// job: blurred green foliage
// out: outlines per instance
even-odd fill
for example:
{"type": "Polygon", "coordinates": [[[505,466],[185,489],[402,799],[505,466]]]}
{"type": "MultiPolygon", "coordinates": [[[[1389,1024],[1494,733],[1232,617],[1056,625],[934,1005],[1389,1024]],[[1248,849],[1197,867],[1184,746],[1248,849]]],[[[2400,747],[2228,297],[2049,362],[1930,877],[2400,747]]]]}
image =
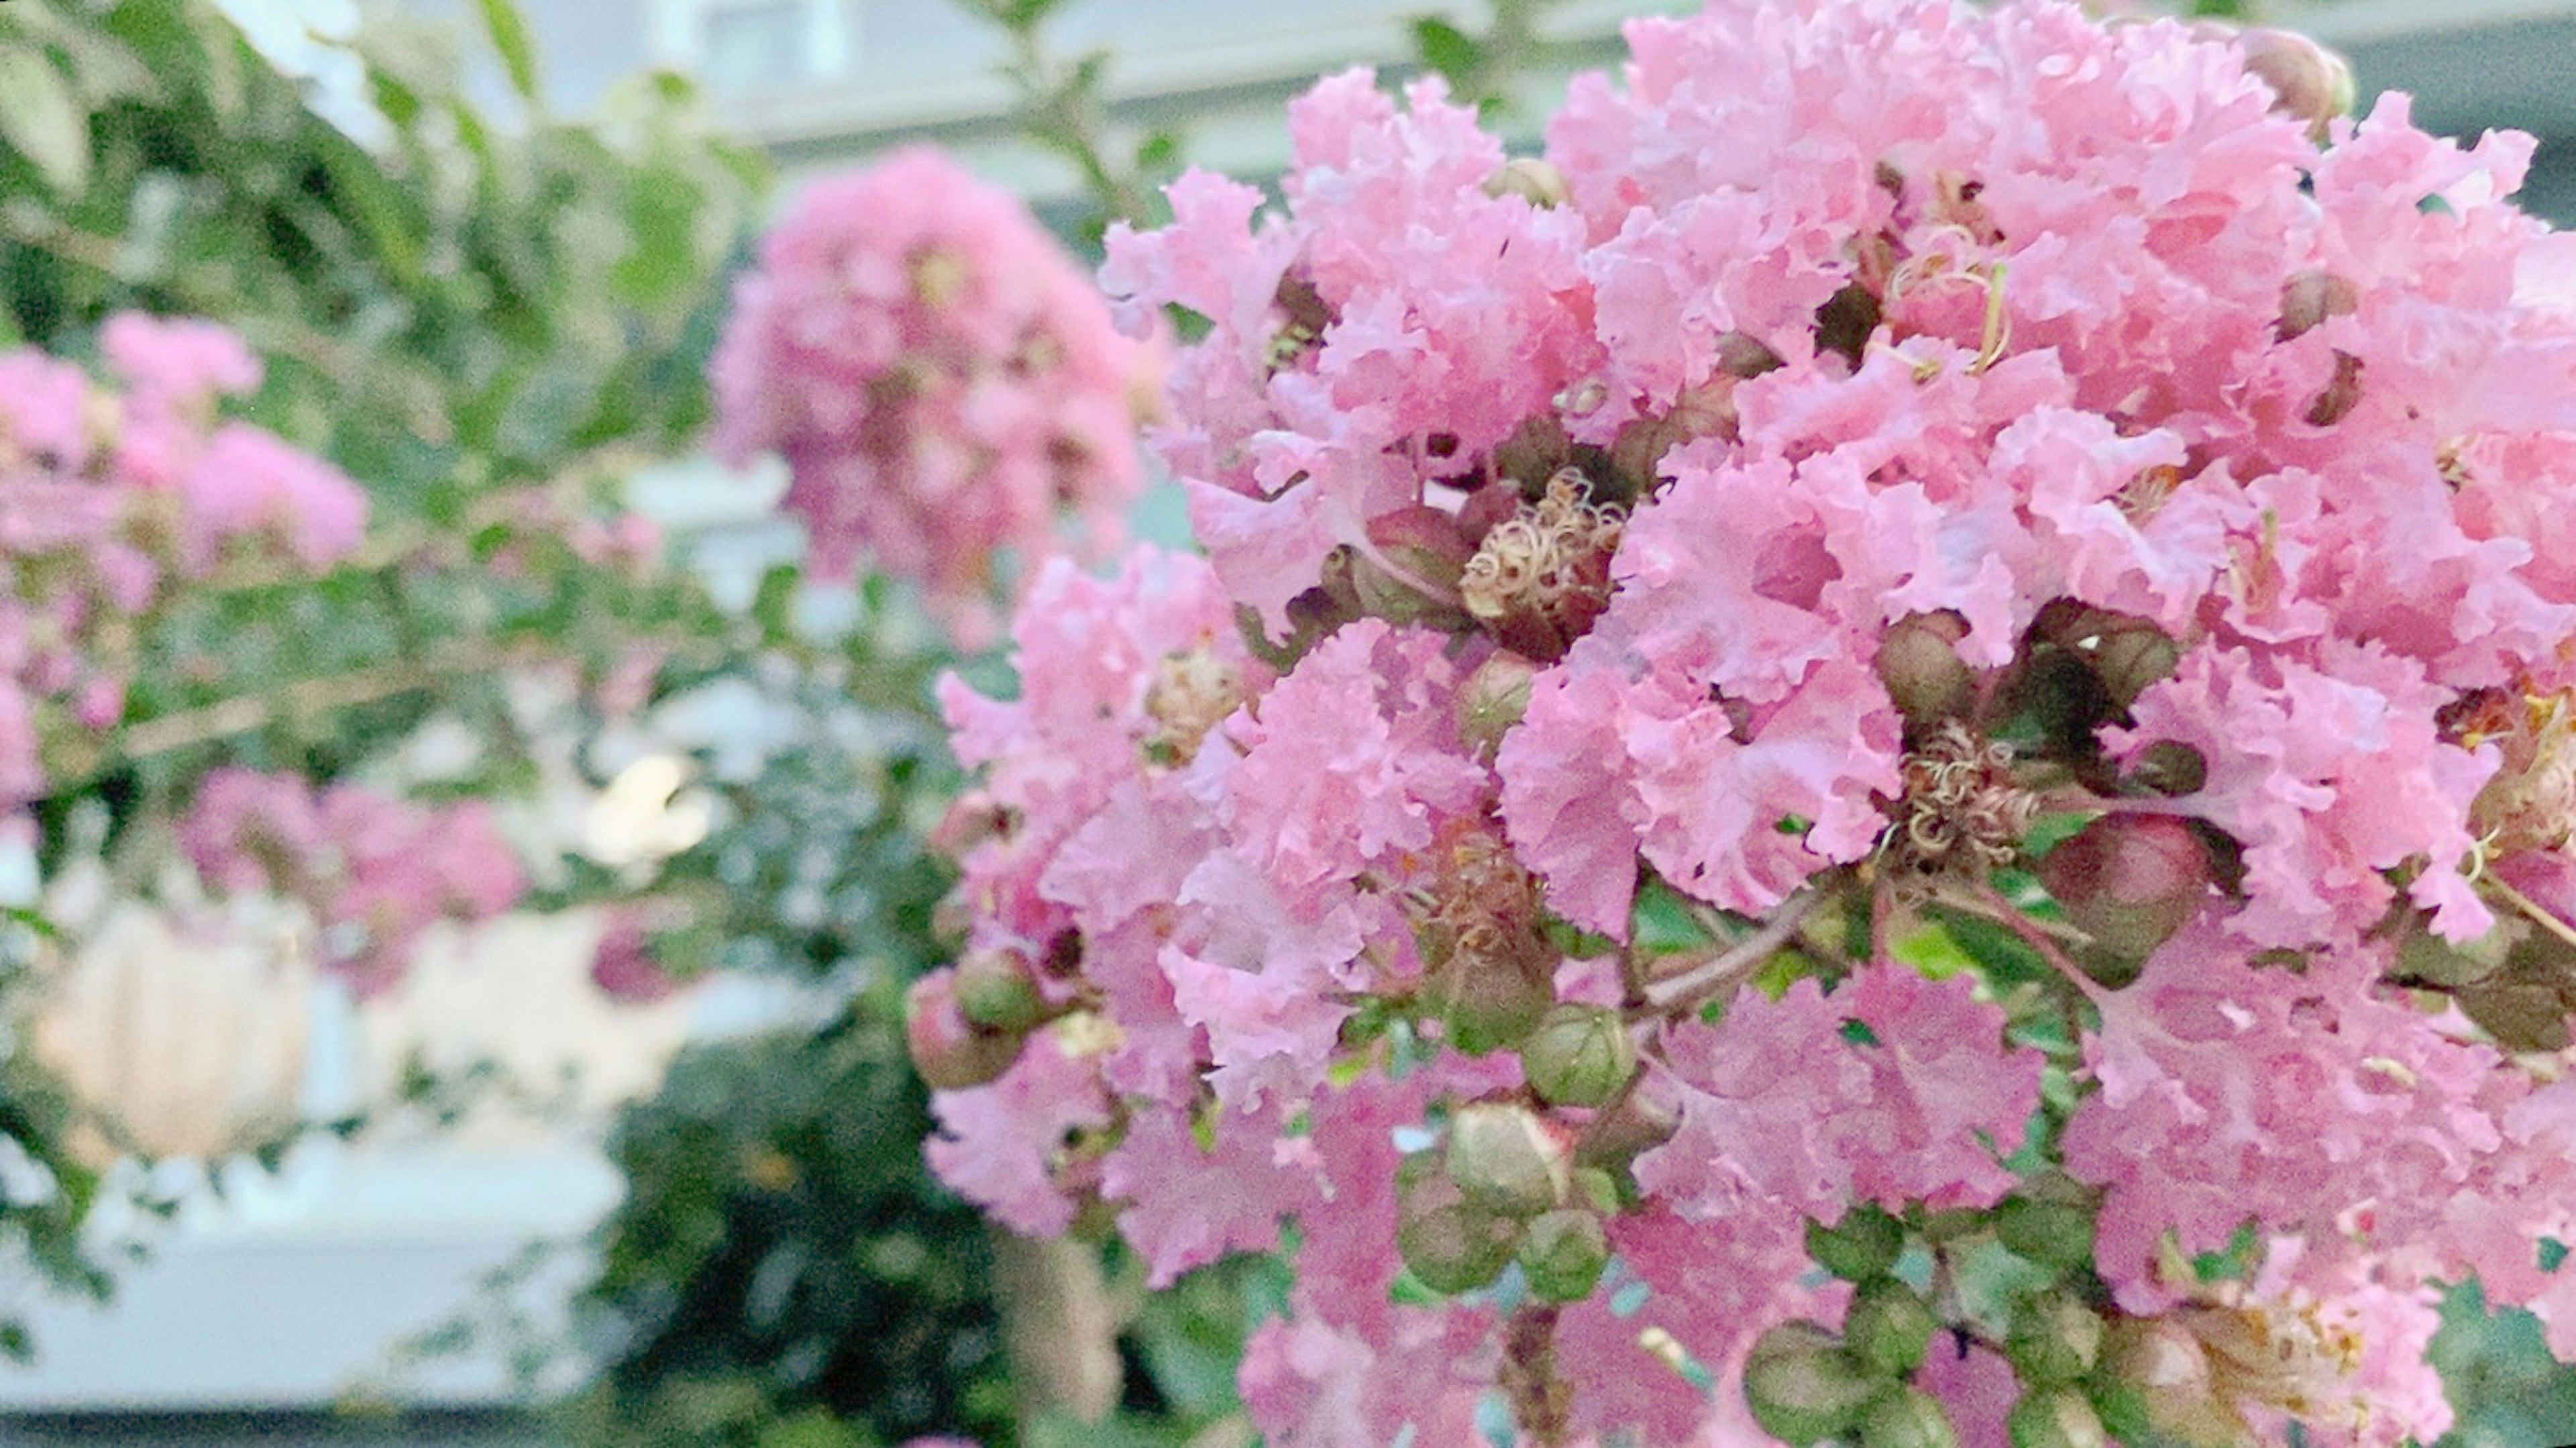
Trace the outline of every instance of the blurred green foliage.
{"type": "MultiPolygon", "coordinates": [[[[686,84],[660,77],[629,87],[594,125],[555,121],[524,96],[514,115],[491,115],[469,98],[463,48],[400,25],[370,29],[343,54],[363,79],[355,104],[323,114],[304,84],[277,71],[206,0],[16,0],[0,9],[0,342],[93,358],[99,324],[118,310],[209,316],[237,330],[268,362],[264,387],[232,411],[330,459],[366,487],[374,517],[358,558],[316,579],[231,568],[130,624],[134,682],[117,728],[46,735],[52,794],[35,808],[42,862],[103,849],[119,889],[145,894],[167,852],[166,825],[207,768],[234,763],[330,778],[379,767],[433,716],[465,722],[480,742],[475,760],[433,785],[439,794],[506,794],[535,784],[539,766],[512,685],[533,668],[596,683],[643,652],[674,671],[745,667],[758,630],[716,608],[695,576],[605,557],[578,535],[617,516],[624,478],[639,464],[691,450],[709,412],[704,368],[724,301],[723,272],[760,214],[766,163],[711,131],[686,84]]],[[[103,1294],[109,1281],[78,1236],[98,1179],[63,1143],[82,1127],[116,1140],[112,1110],[63,1092],[31,1051],[0,1056],[0,1127],[24,1168],[0,1199],[0,1231],[57,1285],[103,1294]]],[[[33,915],[8,927],[2,994],[16,1010],[45,940],[33,915]]],[[[507,73],[533,75],[525,28],[507,0],[480,7],[507,73]]],[[[27,1349],[22,1329],[0,1321],[0,1352],[27,1349]]]]}

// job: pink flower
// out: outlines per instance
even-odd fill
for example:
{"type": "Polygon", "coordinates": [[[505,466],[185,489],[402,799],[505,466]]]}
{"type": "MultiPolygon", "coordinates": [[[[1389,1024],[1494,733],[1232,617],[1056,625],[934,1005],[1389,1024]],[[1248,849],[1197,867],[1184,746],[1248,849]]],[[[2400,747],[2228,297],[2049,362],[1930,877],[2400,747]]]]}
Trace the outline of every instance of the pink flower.
{"type": "Polygon", "coordinates": [[[651,950],[643,916],[628,910],[611,914],[594,949],[590,975],[595,986],[612,999],[624,1003],[648,1004],[668,997],[680,983],[664,969],[651,950]]]}
{"type": "Polygon", "coordinates": [[[925,1148],[930,1167],[945,1183],[1011,1229],[1026,1236],[1052,1236],[1071,1226],[1078,1206],[1047,1170],[1069,1132],[1108,1125],[1111,1108],[1088,1063],[1064,1053],[1050,1030],[1032,1035],[1014,1066],[988,1086],[934,1093],[931,1106],[940,1130],[925,1148]]]}
{"type": "Polygon", "coordinates": [[[304,777],[226,767],[205,775],[176,829],[183,849],[207,886],[225,894],[264,890],[301,902],[313,914],[326,964],[369,993],[391,987],[403,976],[427,926],[438,919],[485,921],[513,907],[529,888],[523,869],[481,800],[429,809],[349,783],[318,790],[304,777]]]}
{"type": "Polygon", "coordinates": [[[210,568],[222,543],[242,534],[266,534],[279,537],[298,560],[316,571],[348,556],[362,539],[367,507],[364,493],[329,464],[296,450],[266,431],[240,424],[227,424],[218,429],[179,485],[187,507],[187,542],[195,568],[210,568]]]}
{"type": "Polygon", "coordinates": [[[1096,554],[1123,535],[1119,515],[1142,481],[1129,438],[1142,351],[1119,337],[1099,296],[1015,198],[972,178],[934,149],[901,149],[866,170],[815,182],[763,242],[759,267],[742,281],[714,365],[718,451],[738,463],[764,451],[784,455],[793,479],[785,503],[807,523],[816,570],[844,576],[861,562],[918,585],[941,620],[969,646],[990,633],[998,551],[1015,552],[1024,574],[1059,546],[1059,509],[1070,514],[1077,546],[1096,554]]]}
{"type": "Polygon", "coordinates": [[[264,368],[233,330],[218,323],[194,319],[163,319],[136,312],[121,312],[108,319],[101,332],[101,345],[110,363],[147,406],[200,407],[215,397],[246,394],[259,388],[264,368]]]}

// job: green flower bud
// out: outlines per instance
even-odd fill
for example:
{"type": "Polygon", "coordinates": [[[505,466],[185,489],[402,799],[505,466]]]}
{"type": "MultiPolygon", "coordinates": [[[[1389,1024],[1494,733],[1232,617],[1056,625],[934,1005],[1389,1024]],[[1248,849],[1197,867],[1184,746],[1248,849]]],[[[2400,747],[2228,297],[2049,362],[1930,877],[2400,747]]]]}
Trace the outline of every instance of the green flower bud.
{"type": "Polygon", "coordinates": [[[953,1090],[982,1085],[1001,1075],[1017,1059],[1024,1033],[984,1029],[968,1019],[957,1000],[955,970],[939,970],[919,978],[906,993],[906,1040],[909,1053],[922,1079],[934,1089],[953,1090]]]}
{"type": "Polygon", "coordinates": [[[1884,1275],[1892,1268],[1904,1249],[1905,1229],[1897,1219],[1873,1203],[1859,1203],[1850,1208],[1838,1224],[1830,1228],[1812,1219],[1806,1226],[1806,1245],[1810,1256],[1833,1275],[1846,1281],[1861,1282],[1884,1275]]]}
{"type": "Polygon", "coordinates": [[[1912,614],[1890,626],[1883,636],[1875,658],[1875,669],[1896,706],[1909,722],[1924,723],[1965,713],[1975,699],[1975,677],[1955,649],[1969,631],[1963,618],[1954,611],[1943,611],[1912,614]]]}
{"type": "MultiPolygon", "coordinates": [[[[1525,421],[1512,435],[1494,449],[1489,459],[1494,473],[1534,491],[1571,460],[1574,446],[1558,416],[1548,411],[1525,421]]],[[[1513,505],[1486,520],[1487,526],[1510,516],[1521,497],[1522,488],[1497,486],[1482,490],[1469,501],[1471,507],[1493,493],[1496,500],[1509,500],[1513,505]]],[[[1472,525],[1464,531],[1481,540],[1482,533],[1472,525]]]]}
{"type": "Polygon", "coordinates": [[[1436,1292],[1455,1293],[1470,1291],[1492,1283],[1510,1259],[1521,1231],[1518,1221],[1470,1204],[1443,1170],[1438,1153],[1425,1151],[1406,1157],[1397,1170],[1399,1212],[1396,1239],[1400,1258],[1417,1279],[1436,1292]]]}
{"type": "Polygon", "coordinates": [[[1551,1104],[1594,1108],[1611,1099],[1628,1081],[1636,1066],[1635,1046],[1617,1011],[1608,1008],[1568,1003],[1549,1010],[1522,1048],[1524,1075],[1532,1089],[1551,1104]]]}
{"type": "Polygon", "coordinates": [[[1445,1158],[1447,1175],[1469,1202],[1485,1210],[1525,1219],[1550,1209],[1563,1200],[1569,1185],[1569,1161],[1565,1147],[1536,1115],[1521,1106],[1497,1102],[1477,1102],[1460,1108],[1451,1120],[1445,1158]]]}
{"type": "Polygon", "coordinates": [[[2057,1389],[2027,1394],[2011,1409],[2007,1423],[2012,1448],[2108,1448],[2109,1436],[2098,1415],[2084,1396],[2071,1390],[2057,1389]]]}
{"type": "Polygon", "coordinates": [[[1462,629],[1473,625],[1458,601],[1457,586],[1473,549],[1459,531],[1454,515],[1436,508],[1415,505],[1371,519],[1366,531],[1385,564],[1364,554],[1355,554],[1350,564],[1351,583],[1362,612],[1398,623],[1462,629]]]}
{"type": "Polygon", "coordinates": [[[1025,1031],[1042,1022],[1048,1013],[1047,1003],[1039,992],[1025,956],[1010,950],[980,950],[969,954],[957,965],[954,989],[957,1004],[968,1020],[977,1026],[996,1031],[1025,1031]]]}
{"type": "Polygon", "coordinates": [[[2186,821],[2166,815],[2111,814],[2096,820],[2052,850],[2037,868],[2041,880],[2069,919],[2109,951],[2135,959],[2150,954],[2202,909],[2211,895],[2212,869],[2207,851],[2186,821]]]}
{"type": "Polygon", "coordinates": [[[1435,1291],[1452,1294],[1470,1291],[1492,1284],[1510,1258],[1519,1232],[1518,1222],[1459,1202],[1401,1218],[1396,1234],[1400,1258],[1417,1279],[1435,1291]]]}
{"type": "Polygon", "coordinates": [[[1552,984],[1541,971],[1538,954],[1542,945],[1525,931],[1498,924],[1472,928],[1442,953],[1438,929],[1421,930],[1426,959],[1442,959],[1432,984],[1431,1003],[1444,1023],[1448,1041],[1467,1055],[1481,1055],[1518,1044],[1535,1028],[1555,999],[1552,984]]]}
{"type": "Polygon", "coordinates": [[[1470,756],[1489,761],[1494,757],[1505,734],[1521,722],[1529,703],[1532,681],[1540,666],[1519,655],[1503,649],[1489,657],[1471,674],[1459,692],[1456,706],[1460,739],[1470,756]]]}
{"type": "Polygon", "coordinates": [[[1601,1220],[1590,1211],[1569,1208],[1547,1211],[1528,1222],[1516,1255],[1534,1295],[1547,1302],[1567,1303],[1581,1300],[1593,1293],[1608,1262],[1609,1248],[1601,1220]]]}
{"type": "Polygon", "coordinates": [[[2005,1199],[1994,1211],[1994,1226],[2001,1243],[2016,1255],[2042,1266],[2071,1268],[2091,1261],[2096,1234],[2094,1209],[2080,1203],[2017,1195],[2005,1199]]]}
{"type": "Polygon", "coordinates": [[[2128,620],[2136,626],[2107,631],[2097,636],[2087,655],[2111,702],[2125,712],[2148,687],[2174,674],[2182,653],[2176,641],[2141,621],[2128,620]]]}
{"type": "Polygon", "coordinates": [[[1957,1432],[1940,1400],[1911,1386],[1901,1386],[1871,1401],[1862,1416],[1859,1441],[1862,1448],[1958,1448],[1957,1432]]]}
{"type": "Polygon", "coordinates": [[[1937,1322],[1928,1304],[1909,1286],[1893,1278],[1881,1277],[1862,1284],[1847,1313],[1844,1336],[1850,1350],[1861,1363],[1882,1375],[1900,1379],[1908,1377],[1922,1364],[1937,1322]]]}
{"type": "Polygon", "coordinates": [[[2179,741],[2163,740],[2150,745],[2134,759],[2123,782],[2129,787],[2148,793],[2170,797],[2197,793],[2206,786],[2208,768],[2206,758],[2194,747],[2179,741]]]}
{"type": "Polygon", "coordinates": [[[2007,1344],[2007,1353],[2019,1376],[2027,1383],[2046,1385],[2070,1383],[2090,1373],[2100,1358],[2106,1330],[2102,1318],[2077,1298],[2065,1292],[2049,1292],[2029,1300],[2015,1313],[2007,1344]]]}
{"type": "Polygon", "coordinates": [[[1631,1169],[1637,1157],[1671,1139],[1678,1127],[1678,1119],[1666,1108],[1635,1092],[1597,1116],[1579,1137],[1575,1157],[1578,1168],[1598,1169],[1614,1179],[1623,1193],[1635,1194],[1631,1169]]]}
{"type": "Polygon", "coordinates": [[[1782,1324],[1765,1332],[1753,1348],[1744,1373],[1745,1400],[1755,1420],[1766,1431],[1792,1444],[1805,1445],[1846,1434],[1859,1425],[1862,1414],[1885,1384],[1837,1346],[1835,1339],[1818,1325],[1803,1321],[1782,1324]]]}
{"type": "Polygon", "coordinates": [[[2357,100],[2357,86],[2349,64],[2341,56],[2294,32],[2268,29],[2248,29],[2237,38],[2247,71],[2266,82],[2275,94],[2274,113],[2308,123],[2312,139],[2322,142],[2328,134],[2327,124],[2332,118],[2350,113],[2357,100]]]}

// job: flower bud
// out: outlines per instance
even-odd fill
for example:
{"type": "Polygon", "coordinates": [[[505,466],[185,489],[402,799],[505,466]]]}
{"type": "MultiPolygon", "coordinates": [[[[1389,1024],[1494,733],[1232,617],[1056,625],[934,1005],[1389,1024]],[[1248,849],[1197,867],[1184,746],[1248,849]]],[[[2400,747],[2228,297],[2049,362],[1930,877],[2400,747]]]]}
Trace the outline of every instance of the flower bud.
{"type": "Polygon", "coordinates": [[[662,1000],[682,983],[665,969],[654,952],[643,912],[629,909],[612,913],[594,949],[590,979],[606,996],[621,1003],[644,1004],[662,1000]]]}
{"type": "Polygon", "coordinates": [[[2096,820],[2052,850],[2038,866],[2039,878],[2070,920],[2108,950],[2141,959],[2188,923],[2208,901],[2212,871],[2206,850],[2187,822],[2168,815],[2110,814],[2096,820]]]}
{"type": "Polygon", "coordinates": [[[2095,1212],[2089,1205],[2034,1193],[2009,1196],[1996,1207],[1993,1219],[1998,1239],[2010,1252],[2036,1264],[2064,1269],[2090,1262],[2096,1237],[2095,1212]]]}
{"type": "Polygon", "coordinates": [[[1589,1210],[1567,1208],[1547,1211],[1528,1222],[1516,1255],[1534,1295],[1547,1302],[1568,1303],[1581,1300],[1593,1293],[1608,1262],[1609,1248],[1601,1220],[1589,1210]]]}
{"type": "Polygon", "coordinates": [[[1944,1406],[1936,1397],[1907,1385],[1879,1397],[1869,1404],[1861,1420],[1860,1448],[1957,1448],[1959,1438],[1944,1406]]]}
{"type": "Polygon", "coordinates": [[[2013,1407],[2006,1422],[2012,1448],[2106,1448],[2110,1440],[2102,1422],[2084,1395],[2062,1388],[2027,1394],[2013,1407]]]}
{"type": "Polygon", "coordinates": [[[2307,121],[2312,138],[2322,143],[2328,135],[2327,121],[2352,111],[2357,99],[2357,84],[2347,61],[2305,36],[2282,30],[2248,29],[2238,37],[2247,71],[2266,82],[2275,93],[2274,112],[2295,120],[2307,121]]]}
{"type": "Polygon", "coordinates": [[[1531,1088],[1552,1105],[1595,1107],[1609,1100],[1626,1085],[1636,1066],[1635,1047],[1617,1011],[1608,1008],[1567,1003],[1549,1010],[1522,1049],[1523,1073],[1531,1088]]]}
{"type": "Polygon", "coordinates": [[[1669,1109],[1647,1098],[1643,1093],[1633,1093],[1596,1117],[1578,1141],[1575,1158],[1577,1166],[1605,1171],[1627,1188],[1634,1188],[1630,1170],[1637,1157],[1671,1139],[1679,1125],[1669,1109]]]}
{"type": "Polygon", "coordinates": [[[1398,1169],[1399,1216],[1396,1235],[1398,1253],[1407,1269],[1434,1292],[1455,1293],[1470,1291],[1491,1283],[1510,1259],[1521,1228],[1517,1220],[1482,1209],[1467,1201],[1441,1168],[1437,1153],[1423,1152],[1407,1157],[1398,1169]]]}
{"type": "Polygon", "coordinates": [[[1484,195],[1498,199],[1510,195],[1518,195],[1535,207],[1551,208],[1563,205],[1569,200],[1570,194],[1564,175],[1551,163],[1535,156],[1510,159],[1483,182],[1484,195]]]}
{"type": "Polygon", "coordinates": [[[1912,1288],[1893,1278],[1879,1277],[1860,1286],[1847,1313],[1843,1335],[1851,1352],[1865,1366],[1886,1377],[1907,1378],[1921,1365],[1937,1323],[1928,1305],[1912,1288]]]}
{"type": "Polygon", "coordinates": [[[990,949],[969,952],[955,968],[953,992],[958,1007],[971,1024],[991,1031],[1022,1032],[1040,1023],[1047,1015],[1047,1004],[1038,990],[1025,956],[1014,950],[990,949]]]}
{"type": "Polygon", "coordinates": [[[1836,1226],[1828,1227],[1811,1219],[1806,1226],[1806,1245],[1810,1256],[1834,1276],[1852,1282],[1863,1282],[1886,1274],[1895,1264],[1904,1248],[1905,1230],[1901,1222],[1872,1202],[1853,1205],[1836,1226]]]}
{"type": "Polygon", "coordinates": [[[1838,1347],[1834,1338],[1814,1322],[1794,1321],[1770,1328],[1755,1342],[1744,1373],[1744,1392],[1750,1413],[1764,1430],[1792,1444],[1807,1445],[1851,1432],[1884,1383],[1838,1347]]]}
{"type": "Polygon", "coordinates": [[[2177,740],[2163,740],[2150,745],[2133,760],[2123,782],[2127,787],[2168,798],[2197,793],[2206,786],[2208,769],[2206,759],[2197,748],[2177,740]]]}
{"type": "Polygon", "coordinates": [[[2015,1313],[2008,1339],[2008,1356],[2023,1382],[2046,1385],[2073,1382],[2091,1371],[2102,1353],[2105,1329],[2102,1319],[2079,1299],[2066,1292],[2048,1292],[2029,1300],[2015,1313]]]}
{"type": "Polygon", "coordinates": [[[1473,550],[1459,532],[1455,516],[1435,508],[1416,505],[1371,519],[1368,536],[1386,563],[1359,553],[1350,558],[1350,579],[1361,611],[1394,622],[1444,628],[1464,628],[1470,625],[1457,596],[1458,582],[1473,550]]]}
{"type": "Polygon", "coordinates": [[[1443,1023],[1448,1043],[1468,1055],[1482,1055],[1517,1044],[1530,1035],[1554,1000],[1552,985],[1541,973],[1515,958],[1494,958],[1476,949],[1462,948],[1452,951],[1434,984],[1433,1004],[1443,1023]]]}
{"type": "Polygon", "coordinates": [[[1451,1120],[1445,1158],[1446,1173],[1471,1205],[1523,1219],[1548,1210],[1565,1198],[1570,1166],[1566,1148],[1530,1110],[1507,1102],[1479,1102],[1460,1107],[1451,1120]]]}
{"type": "Polygon", "coordinates": [[[1748,380],[1785,366],[1784,359],[1766,343],[1744,331],[1730,330],[1717,338],[1714,344],[1717,373],[1740,380],[1748,380]]]}
{"type": "Polygon", "coordinates": [[[919,978],[908,990],[906,1001],[906,1035],[908,1050],[919,1074],[933,1089],[954,1090],[985,1084],[1002,1074],[1016,1060],[1023,1037],[1021,1033],[982,1029],[968,1019],[957,1001],[955,970],[938,970],[919,978]]]}
{"type": "Polygon", "coordinates": [[[2150,1423],[2160,1432],[2198,1439],[2214,1428],[2224,1433],[2228,1427],[2242,1428],[2241,1418],[2218,1399],[2212,1366],[2206,1349],[2188,1327],[2168,1316],[2149,1319],[2122,1318],[2111,1324],[2104,1355],[2107,1378],[2135,1392],[2150,1423]]]}
{"type": "Polygon", "coordinates": [[[1668,412],[1638,418],[1622,426],[1611,443],[1610,459],[1615,477],[1640,490],[1651,489],[1659,480],[1662,459],[1673,449],[1696,438],[1716,435],[1732,441],[1738,434],[1738,418],[1732,397],[1733,379],[1723,375],[1709,382],[1681,391],[1668,412]]]}
{"type": "Polygon", "coordinates": [[[2331,317],[2349,315],[2359,310],[2359,289],[2350,281],[2327,272],[2311,269],[2294,274],[2283,284],[2280,313],[2275,330],[2277,339],[2289,341],[2315,328],[2331,317]]]}
{"type": "Polygon", "coordinates": [[[1515,653],[1501,649],[1482,662],[1461,687],[1456,704],[1460,740],[1471,757],[1490,761],[1498,750],[1503,736],[1524,718],[1538,665],[1515,653]]]}
{"type": "Polygon", "coordinates": [[[2331,426],[2351,413],[2361,400],[2363,364],[2359,357],[2338,349],[2333,352],[2333,370],[2326,386],[2312,401],[2302,419],[2311,426],[2320,428],[2331,426]]]}
{"type": "Polygon", "coordinates": [[[1888,627],[1874,659],[1877,672],[1897,708],[1911,722],[1927,722],[1963,714],[1975,699],[1974,675],[1960,658],[1955,647],[1969,632],[1964,619],[1953,610],[1911,614],[1888,627]]]}
{"type": "MultiPolygon", "coordinates": [[[[1574,446],[1561,421],[1552,411],[1529,419],[1490,453],[1491,470],[1499,477],[1535,490],[1570,462],[1574,446]]],[[[1506,501],[1499,515],[1485,520],[1486,527],[1509,517],[1521,498],[1520,487],[1491,487],[1481,490],[1470,506],[1490,493],[1506,501]]],[[[1468,535],[1481,541],[1482,529],[1470,527],[1468,535]]]]}
{"type": "Polygon", "coordinates": [[[2182,653],[2178,644],[2160,630],[2142,620],[2121,617],[2122,625],[2088,635],[2078,649],[2088,658],[2111,703],[2125,712],[2148,687],[2174,674],[2182,653]]]}

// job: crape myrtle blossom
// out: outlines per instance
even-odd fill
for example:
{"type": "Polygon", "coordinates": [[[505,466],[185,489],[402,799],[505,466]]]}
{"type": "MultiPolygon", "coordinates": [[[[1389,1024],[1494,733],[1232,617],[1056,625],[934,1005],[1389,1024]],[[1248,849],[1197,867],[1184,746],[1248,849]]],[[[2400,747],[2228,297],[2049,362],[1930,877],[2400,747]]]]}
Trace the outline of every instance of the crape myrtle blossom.
{"type": "Polygon", "coordinates": [[[1157,447],[1184,484],[1204,561],[1140,550],[1106,579],[1050,564],[1014,624],[1018,696],[942,695],[975,790],[949,820],[965,952],[915,992],[911,1043],[936,1095],[938,1171],[1018,1231],[1120,1230],[1162,1283],[1229,1250],[1289,1250],[1300,1282],[1240,1376],[1256,1425],[1282,1445],[1465,1441],[1503,1413],[1534,1444],[2085,1445],[2120,1439],[2388,1446],[2444,1431],[2450,1412],[2425,1358],[2435,1286],[2475,1275],[2576,1359],[2576,1274],[2542,1266],[2541,1241],[2576,1233],[2576,646],[2576,250],[2511,204],[2531,143],[2427,137],[2398,96],[2346,118],[2341,64],[2295,36],[1943,0],[1717,0],[1696,17],[1633,21],[1624,75],[1578,79],[1539,156],[1512,157],[1433,81],[1393,97],[1352,73],[1293,103],[1284,201],[1196,172],[1171,187],[1172,225],[1112,234],[1103,279],[1132,329],[1178,307],[1207,328],[1171,365],[1157,447]]]}
{"type": "Polygon", "coordinates": [[[404,977],[429,927],[441,919],[470,923],[492,919],[516,905],[530,886],[519,860],[481,800],[423,807],[350,782],[319,787],[302,776],[224,767],[205,776],[177,828],[181,848],[208,888],[223,895],[263,890],[302,905],[313,917],[318,963],[363,995],[389,989],[404,977]]]}
{"type": "Polygon", "coordinates": [[[257,389],[264,369],[236,335],[216,323],[124,313],[110,318],[100,333],[101,350],[122,388],[103,385],[72,363],[26,348],[0,354],[0,813],[13,812],[47,793],[48,748],[76,757],[93,738],[121,723],[138,650],[133,623],[181,585],[241,563],[319,573],[357,549],[367,513],[365,494],[335,468],[259,428],[219,417],[218,401],[257,389]]]}
{"type": "Polygon", "coordinates": [[[1095,555],[1115,547],[1142,476],[1131,436],[1151,349],[1116,332],[1094,288],[1013,195],[973,178],[936,150],[918,146],[812,185],[762,242],[758,266],[742,280],[713,365],[717,451],[738,466],[767,451],[783,456],[792,476],[785,505],[809,526],[812,564],[820,574],[847,576],[858,564],[913,583],[960,643],[979,647],[993,631],[995,551],[1013,550],[1025,568],[1055,547],[1068,521],[1077,544],[1095,555]]]}

